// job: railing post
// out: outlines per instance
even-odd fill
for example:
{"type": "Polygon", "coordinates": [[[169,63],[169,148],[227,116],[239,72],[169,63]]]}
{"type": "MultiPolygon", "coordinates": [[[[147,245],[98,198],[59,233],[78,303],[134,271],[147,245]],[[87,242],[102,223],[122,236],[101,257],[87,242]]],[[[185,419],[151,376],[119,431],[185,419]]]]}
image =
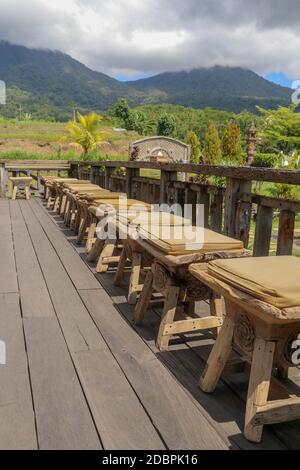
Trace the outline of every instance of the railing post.
{"type": "Polygon", "coordinates": [[[68,172],[68,176],[71,178],[78,178],[79,174],[78,169],[78,164],[76,163],[70,163],[70,167],[68,172]]]}
{"type": "Polygon", "coordinates": [[[1,163],[0,166],[0,197],[3,197],[3,199],[6,195],[8,179],[8,173],[5,167],[5,163],[1,163]]]}
{"type": "Polygon", "coordinates": [[[293,251],[294,234],[295,224],[295,212],[288,210],[282,210],[280,213],[279,227],[278,232],[277,256],[292,255],[293,251]]]}
{"type": "Polygon", "coordinates": [[[116,167],[106,166],[105,169],[105,189],[111,190],[111,176],[115,171],[116,167]]]}
{"type": "Polygon", "coordinates": [[[172,185],[171,183],[175,181],[177,181],[177,172],[175,171],[166,171],[162,169],[161,170],[161,176],[160,197],[160,204],[164,204],[165,203],[169,204],[174,202],[170,201],[169,192],[172,185]]]}
{"type": "Polygon", "coordinates": [[[134,195],[133,178],[141,176],[140,175],[140,169],[138,168],[126,168],[126,192],[127,196],[129,199],[134,197],[134,195]]]}
{"type": "Polygon", "coordinates": [[[262,205],[264,204],[259,204],[256,219],[256,225],[254,241],[253,254],[256,257],[261,257],[269,255],[270,246],[272,234],[273,212],[273,208],[262,205]]]}
{"type": "Polygon", "coordinates": [[[225,235],[238,239],[242,239],[246,247],[249,235],[251,214],[249,210],[249,204],[242,205],[241,200],[243,193],[251,193],[252,183],[251,181],[234,178],[227,178],[227,184],[225,196],[225,216],[224,227],[225,235]],[[248,220],[248,227],[246,221],[248,220]]]}

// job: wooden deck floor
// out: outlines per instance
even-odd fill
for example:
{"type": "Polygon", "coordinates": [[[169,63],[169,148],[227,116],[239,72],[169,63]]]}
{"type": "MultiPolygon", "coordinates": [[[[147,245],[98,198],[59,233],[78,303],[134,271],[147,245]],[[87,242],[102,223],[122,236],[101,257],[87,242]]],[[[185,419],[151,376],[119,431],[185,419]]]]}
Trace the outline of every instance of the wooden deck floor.
{"type": "MultiPolygon", "coordinates": [[[[242,437],[245,395],[247,380],[241,373],[233,378],[224,377],[213,396],[202,393],[197,384],[213,341],[209,336],[187,336],[182,340],[173,342],[169,352],[160,354],[155,345],[158,315],[155,311],[144,328],[134,328],[130,323],[132,308],[127,304],[124,289],[113,287],[113,274],[97,275],[85,262],[84,250],[76,247],[72,235],[65,230],[57,217],[48,214],[38,199],[13,201],[0,199],[0,339],[6,343],[8,364],[0,366],[0,449],[208,449],[273,449],[300,448],[300,426],[298,422],[270,427],[264,431],[264,442],[256,447],[242,437]]],[[[300,381],[297,373],[293,375],[294,382],[300,381]]]]}

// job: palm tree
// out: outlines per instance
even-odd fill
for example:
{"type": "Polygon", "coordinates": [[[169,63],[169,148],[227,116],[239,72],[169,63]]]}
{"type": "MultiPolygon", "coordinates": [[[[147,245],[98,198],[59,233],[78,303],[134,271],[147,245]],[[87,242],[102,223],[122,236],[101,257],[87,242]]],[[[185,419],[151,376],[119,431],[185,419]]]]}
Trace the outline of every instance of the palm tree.
{"type": "Polygon", "coordinates": [[[69,122],[66,127],[66,135],[62,139],[63,142],[68,142],[73,144],[83,151],[83,155],[87,155],[92,149],[93,151],[102,140],[105,133],[98,130],[99,124],[103,117],[95,113],[91,113],[85,116],[81,115],[78,111],[77,116],[78,122],[69,122]]]}

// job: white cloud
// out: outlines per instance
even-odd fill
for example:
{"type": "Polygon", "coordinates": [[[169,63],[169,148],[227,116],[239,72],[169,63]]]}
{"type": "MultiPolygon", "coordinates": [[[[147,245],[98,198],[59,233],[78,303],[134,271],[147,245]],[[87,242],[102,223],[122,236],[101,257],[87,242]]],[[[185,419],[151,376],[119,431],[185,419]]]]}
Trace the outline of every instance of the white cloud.
{"type": "Polygon", "coordinates": [[[300,78],[300,24],[299,20],[300,0],[193,0],[25,0],[0,0],[0,33],[1,39],[31,47],[58,49],[69,54],[95,69],[113,75],[126,75],[149,74],[167,70],[176,70],[217,64],[249,67],[261,74],[277,71],[284,72],[294,78],[300,78]]]}

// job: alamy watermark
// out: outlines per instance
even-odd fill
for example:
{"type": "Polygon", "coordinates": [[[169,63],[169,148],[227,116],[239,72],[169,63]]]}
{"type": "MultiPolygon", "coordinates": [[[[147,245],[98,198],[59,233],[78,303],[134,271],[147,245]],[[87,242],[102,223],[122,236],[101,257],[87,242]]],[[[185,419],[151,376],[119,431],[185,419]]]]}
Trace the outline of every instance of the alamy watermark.
{"type": "Polygon", "coordinates": [[[297,80],[293,82],[291,88],[296,91],[294,91],[291,98],[293,104],[297,105],[297,107],[300,103],[300,80],[297,80]]]}
{"type": "Polygon", "coordinates": [[[181,241],[183,246],[188,250],[193,248],[202,249],[204,242],[204,207],[201,203],[196,205],[186,204],[182,210],[181,205],[177,204],[170,206],[166,204],[152,206],[152,210],[149,212],[149,206],[139,203],[128,206],[127,199],[122,197],[117,201],[117,210],[115,205],[105,204],[98,206],[96,213],[98,219],[97,230],[97,237],[102,240],[114,240],[118,238],[122,240],[129,238],[134,240],[143,239],[160,239],[165,242],[181,241]]]}
{"type": "Polygon", "coordinates": [[[6,85],[4,81],[0,80],[0,105],[6,105],[6,85]]]}
{"type": "Polygon", "coordinates": [[[0,341],[0,365],[6,365],[6,343],[4,341],[0,341]]]}

